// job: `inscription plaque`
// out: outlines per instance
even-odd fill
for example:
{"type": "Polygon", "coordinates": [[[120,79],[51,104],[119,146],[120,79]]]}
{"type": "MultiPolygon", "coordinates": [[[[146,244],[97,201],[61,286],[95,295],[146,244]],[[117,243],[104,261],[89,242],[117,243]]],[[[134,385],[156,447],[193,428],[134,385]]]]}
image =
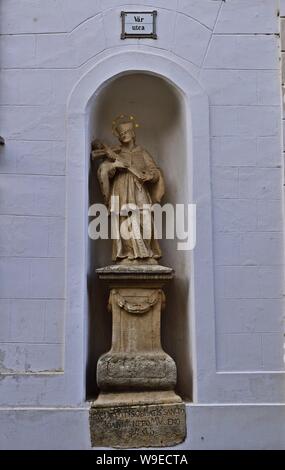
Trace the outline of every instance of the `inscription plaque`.
{"type": "Polygon", "coordinates": [[[157,11],[152,11],[143,12],[125,11],[121,11],[122,24],[122,28],[121,39],[134,38],[144,38],[157,39],[156,29],[156,25],[157,11]]]}
{"type": "Polygon", "coordinates": [[[135,447],[156,447],[174,445],[182,442],[186,438],[185,407],[183,403],[174,404],[122,406],[91,407],[90,414],[90,421],[91,441],[92,447],[101,447],[107,446],[124,448],[135,447]]]}

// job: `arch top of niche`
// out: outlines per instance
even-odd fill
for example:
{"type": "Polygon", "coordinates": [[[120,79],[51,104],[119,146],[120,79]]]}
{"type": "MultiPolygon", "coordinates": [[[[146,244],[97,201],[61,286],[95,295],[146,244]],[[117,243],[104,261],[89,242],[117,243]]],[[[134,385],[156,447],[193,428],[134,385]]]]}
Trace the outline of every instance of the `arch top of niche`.
{"type": "MultiPolygon", "coordinates": [[[[69,378],[75,375],[81,378],[79,386],[71,392],[76,402],[85,402],[85,374],[87,290],[88,196],[88,175],[90,148],[87,131],[89,106],[93,98],[107,82],[121,75],[139,72],[156,75],[167,81],[178,90],[185,100],[187,133],[186,138],[189,163],[189,186],[191,186],[190,202],[197,204],[197,244],[192,256],[191,267],[191,310],[190,314],[191,332],[190,340],[193,362],[193,399],[198,402],[200,393],[197,377],[201,370],[209,377],[216,374],[213,276],[211,194],[209,150],[209,110],[208,97],[189,67],[184,66],[179,58],[173,54],[157,51],[147,46],[125,47],[99,54],[88,64],[88,68],[74,86],[69,97],[67,106],[66,159],[66,173],[67,177],[66,202],[67,245],[66,258],[66,325],[65,370],[69,378]]],[[[208,384],[202,394],[204,398],[208,384]]]]}
{"type": "Polygon", "coordinates": [[[73,88],[69,96],[67,108],[69,114],[84,113],[89,101],[98,88],[111,79],[121,74],[135,72],[142,72],[149,73],[160,76],[168,81],[184,95],[190,97],[200,99],[200,106],[204,100],[204,106],[208,107],[208,96],[196,77],[198,69],[190,64],[184,64],[182,60],[174,54],[156,50],[146,46],[140,46],[137,48],[130,46],[129,48],[123,47],[100,54],[90,61],[88,69],[82,75],[73,88]]]}

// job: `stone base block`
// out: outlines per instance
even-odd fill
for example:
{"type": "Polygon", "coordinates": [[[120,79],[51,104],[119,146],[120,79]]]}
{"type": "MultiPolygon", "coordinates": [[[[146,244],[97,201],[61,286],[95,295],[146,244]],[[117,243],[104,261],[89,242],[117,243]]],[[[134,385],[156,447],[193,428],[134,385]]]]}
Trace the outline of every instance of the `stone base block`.
{"type": "Polygon", "coordinates": [[[174,446],[184,441],[186,437],[186,413],[184,403],[178,401],[177,403],[133,404],[124,404],[108,406],[104,405],[96,405],[96,402],[91,406],[89,419],[90,425],[91,443],[92,447],[134,448],[147,447],[155,447],[174,446]]]}
{"type": "Polygon", "coordinates": [[[126,353],[107,353],[100,357],[97,367],[97,383],[101,391],[118,390],[126,391],[133,390],[169,390],[174,389],[176,382],[176,365],[172,358],[162,351],[158,353],[138,353],[134,354],[126,353]]]}

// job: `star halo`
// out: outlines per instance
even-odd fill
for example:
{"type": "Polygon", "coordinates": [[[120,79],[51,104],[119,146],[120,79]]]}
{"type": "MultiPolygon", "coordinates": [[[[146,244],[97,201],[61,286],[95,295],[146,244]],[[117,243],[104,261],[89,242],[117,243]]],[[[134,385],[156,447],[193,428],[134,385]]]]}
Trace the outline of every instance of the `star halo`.
{"type": "Polygon", "coordinates": [[[133,124],[134,129],[139,127],[139,125],[133,115],[121,114],[115,118],[112,122],[112,132],[115,136],[119,136],[118,135],[117,129],[120,124],[124,124],[129,123],[129,122],[133,124]]]}

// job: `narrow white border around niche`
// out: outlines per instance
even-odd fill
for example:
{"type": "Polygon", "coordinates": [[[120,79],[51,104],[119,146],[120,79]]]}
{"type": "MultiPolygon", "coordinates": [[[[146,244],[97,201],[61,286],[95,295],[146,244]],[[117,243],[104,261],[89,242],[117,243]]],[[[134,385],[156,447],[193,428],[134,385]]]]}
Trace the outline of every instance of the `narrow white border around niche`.
{"type": "Polygon", "coordinates": [[[147,72],[161,77],[180,90],[186,101],[187,117],[187,145],[190,161],[189,185],[192,189],[191,202],[197,203],[197,245],[193,253],[191,271],[191,289],[192,295],[190,317],[192,334],[190,340],[193,365],[194,401],[199,401],[199,390],[197,376],[203,374],[209,378],[216,373],[213,274],[212,233],[212,218],[209,149],[209,108],[207,96],[193,76],[176,60],[174,55],[164,55],[140,46],[113,51],[96,61],[74,87],[69,98],[67,117],[67,217],[66,290],[67,305],[66,316],[66,338],[65,373],[74,377],[81,376],[82,388],[80,392],[81,396],[74,397],[75,401],[84,400],[85,388],[85,328],[87,287],[86,283],[87,263],[87,214],[88,164],[90,145],[87,139],[88,102],[104,83],[116,76],[128,72],[147,72]]]}

